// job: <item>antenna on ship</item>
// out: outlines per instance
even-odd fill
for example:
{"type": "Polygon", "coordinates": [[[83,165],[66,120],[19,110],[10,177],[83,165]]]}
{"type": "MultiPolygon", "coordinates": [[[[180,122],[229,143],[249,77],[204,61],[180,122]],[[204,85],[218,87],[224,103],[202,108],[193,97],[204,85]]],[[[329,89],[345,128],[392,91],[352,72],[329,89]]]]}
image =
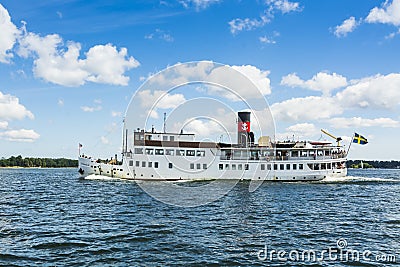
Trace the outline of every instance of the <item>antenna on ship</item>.
{"type": "Polygon", "coordinates": [[[166,133],[166,112],[164,112],[164,117],[163,128],[163,132],[166,133]]]}

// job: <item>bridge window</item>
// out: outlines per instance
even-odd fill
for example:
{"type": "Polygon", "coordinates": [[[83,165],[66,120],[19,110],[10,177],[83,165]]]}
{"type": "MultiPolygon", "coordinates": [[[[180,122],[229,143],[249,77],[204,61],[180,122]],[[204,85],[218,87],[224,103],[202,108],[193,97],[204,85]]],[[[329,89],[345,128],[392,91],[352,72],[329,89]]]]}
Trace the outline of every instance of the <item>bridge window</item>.
{"type": "Polygon", "coordinates": [[[293,164],[293,170],[297,170],[297,164],[293,164]]]}
{"type": "Polygon", "coordinates": [[[149,155],[153,155],[154,150],[152,149],[146,149],[146,154],[149,155]]]}
{"type": "Polygon", "coordinates": [[[327,165],[327,169],[331,169],[332,168],[331,163],[328,163],[327,165]]]}
{"type": "Polygon", "coordinates": [[[280,170],[284,170],[284,164],[280,164],[280,170]]]}
{"type": "Polygon", "coordinates": [[[155,155],[164,155],[164,150],[162,149],[155,149],[155,155]]]}
{"type": "Polygon", "coordinates": [[[135,154],[143,154],[143,148],[135,148],[134,150],[135,154]]]}
{"type": "Polygon", "coordinates": [[[140,161],[136,161],[136,165],[134,166],[139,167],[140,165],[140,161]]]}
{"type": "Polygon", "coordinates": [[[172,149],[166,149],[166,155],[168,155],[173,156],[174,154],[174,150],[172,149]]]}
{"type": "Polygon", "coordinates": [[[130,160],[129,162],[129,166],[133,166],[133,160],[130,160]]]}
{"type": "Polygon", "coordinates": [[[219,170],[223,170],[223,164],[219,164],[219,170]]]}
{"type": "Polygon", "coordinates": [[[148,167],[151,168],[152,166],[152,162],[148,162],[148,167]]]}
{"type": "Polygon", "coordinates": [[[190,169],[194,169],[194,163],[190,163],[190,169]]]}
{"type": "Polygon", "coordinates": [[[158,162],[154,162],[154,168],[158,168],[159,164],[158,162]]]}
{"type": "Polygon", "coordinates": [[[228,170],[229,170],[229,164],[225,164],[225,169],[228,170]]]}
{"type": "Polygon", "coordinates": [[[207,169],[207,164],[203,164],[203,169],[207,169]]]}
{"type": "Polygon", "coordinates": [[[146,167],[146,162],[144,161],[142,161],[142,167],[146,167]]]}
{"type": "Polygon", "coordinates": [[[265,170],[265,164],[261,164],[261,170],[265,170]]]}
{"type": "Polygon", "coordinates": [[[267,170],[271,170],[271,164],[267,164],[267,170]]]}
{"type": "Polygon", "coordinates": [[[287,164],[286,167],[287,170],[290,170],[291,165],[289,164],[287,164]]]}
{"type": "Polygon", "coordinates": [[[292,157],[298,157],[299,156],[299,152],[298,154],[299,151],[292,151],[292,157]]]}
{"type": "Polygon", "coordinates": [[[168,141],[168,136],[163,135],[165,136],[163,136],[163,141],[168,141]]]}
{"type": "Polygon", "coordinates": [[[249,170],[249,164],[245,164],[244,166],[245,170],[249,170]]]}
{"type": "Polygon", "coordinates": [[[299,170],[303,170],[303,164],[299,164],[299,170]]]}
{"type": "Polygon", "coordinates": [[[185,154],[185,150],[176,150],[176,155],[179,156],[184,156],[185,154]]]}
{"type": "Polygon", "coordinates": [[[186,156],[195,156],[195,150],[187,150],[186,152],[186,156]]]}
{"type": "Polygon", "coordinates": [[[232,170],[236,170],[236,165],[234,164],[232,164],[232,170]]]}
{"type": "Polygon", "coordinates": [[[201,164],[199,163],[197,163],[196,166],[197,169],[201,169],[201,164]]]}
{"type": "Polygon", "coordinates": [[[238,170],[242,170],[242,164],[238,164],[238,170]]]}
{"type": "Polygon", "coordinates": [[[169,163],[168,166],[171,170],[173,168],[173,164],[171,163],[169,163]]]}
{"type": "Polygon", "coordinates": [[[170,136],[170,140],[171,142],[174,141],[174,136],[170,136]]]}
{"type": "Polygon", "coordinates": [[[278,165],[276,164],[274,164],[274,170],[278,170],[278,165]]]}
{"type": "Polygon", "coordinates": [[[196,151],[196,156],[200,157],[204,157],[205,155],[205,151],[201,150],[197,150],[199,151],[196,151]]]}

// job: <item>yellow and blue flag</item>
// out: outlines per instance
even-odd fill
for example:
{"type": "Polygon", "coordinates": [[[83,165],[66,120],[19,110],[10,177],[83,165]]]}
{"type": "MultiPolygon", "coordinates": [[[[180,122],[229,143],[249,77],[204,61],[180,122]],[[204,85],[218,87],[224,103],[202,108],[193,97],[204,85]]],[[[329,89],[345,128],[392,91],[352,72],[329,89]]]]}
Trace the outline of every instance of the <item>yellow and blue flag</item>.
{"type": "Polygon", "coordinates": [[[367,139],[359,134],[357,133],[355,133],[353,139],[353,143],[361,144],[363,145],[368,143],[367,139]]]}

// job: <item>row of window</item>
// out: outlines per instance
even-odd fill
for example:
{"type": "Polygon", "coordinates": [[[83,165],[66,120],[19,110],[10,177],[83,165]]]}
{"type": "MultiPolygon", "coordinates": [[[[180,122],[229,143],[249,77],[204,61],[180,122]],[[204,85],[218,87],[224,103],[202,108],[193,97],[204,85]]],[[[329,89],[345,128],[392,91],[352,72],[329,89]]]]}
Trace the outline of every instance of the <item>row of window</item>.
{"type": "Polygon", "coordinates": [[[202,169],[205,169],[203,170],[207,169],[207,164],[203,164],[197,163],[198,164],[190,163],[190,169],[193,170],[195,169],[195,165],[196,165],[196,169],[199,169],[197,170],[201,169],[202,166],[202,169]]]}
{"type": "MultiPolygon", "coordinates": [[[[159,166],[159,162],[148,162],[144,161],[140,162],[141,161],[136,161],[135,163],[135,167],[140,167],[140,166],[144,168],[144,167],[148,166],[147,167],[151,168],[155,167],[153,168],[158,168],[159,166]]],[[[129,166],[133,167],[133,161],[132,159],[129,163],[129,166]]],[[[170,169],[173,168],[173,164],[171,163],[169,163],[168,166],[170,169]]]]}
{"type": "MultiPolygon", "coordinates": [[[[273,170],[279,170],[303,170],[304,168],[303,164],[261,164],[261,170],[273,170]]],[[[219,170],[230,170],[228,169],[235,170],[243,170],[243,168],[242,164],[219,164],[219,170]]],[[[248,170],[249,168],[249,164],[244,164],[244,170],[248,170]]]]}
{"type": "Polygon", "coordinates": [[[175,156],[173,155],[182,156],[190,156],[205,157],[205,151],[203,150],[197,150],[171,149],[161,149],[145,148],[147,149],[141,148],[135,148],[135,154],[157,155],[162,155],[175,156]]]}

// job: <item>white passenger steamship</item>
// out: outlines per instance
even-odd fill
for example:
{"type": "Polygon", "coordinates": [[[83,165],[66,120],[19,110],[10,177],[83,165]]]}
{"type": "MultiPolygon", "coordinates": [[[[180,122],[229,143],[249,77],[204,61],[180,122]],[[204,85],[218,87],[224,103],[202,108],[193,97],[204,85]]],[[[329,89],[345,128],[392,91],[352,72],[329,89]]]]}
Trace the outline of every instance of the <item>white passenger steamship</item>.
{"type": "Polygon", "coordinates": [[[79,155],[79,172],[82,178],[91,175],[98,175],[133,180],[165,180],[169,181],[186,180],[233,179],[254,180],[293,181],[314,181],[321,180],[327,177],[342,177],[347,175],[346,162],[347,154],[342,146],[328,142],[296,141],[273,142],[268,136],[263,136],[258,139],[258,143],[254,143],[254,134],[250,130],[250,112],[238,112],[238,140],[237,144],[217,142],[196,142],[194,134],[157,132],[153,129],[149,131],[138,129],[129,134],[129,130],[125,128],[122,161],[118,162],[116,156],[114,160],[107,162],[84,155],[79,155]],[[132,136],[134,140],[128,140],[128,136],[132,136]]]}

